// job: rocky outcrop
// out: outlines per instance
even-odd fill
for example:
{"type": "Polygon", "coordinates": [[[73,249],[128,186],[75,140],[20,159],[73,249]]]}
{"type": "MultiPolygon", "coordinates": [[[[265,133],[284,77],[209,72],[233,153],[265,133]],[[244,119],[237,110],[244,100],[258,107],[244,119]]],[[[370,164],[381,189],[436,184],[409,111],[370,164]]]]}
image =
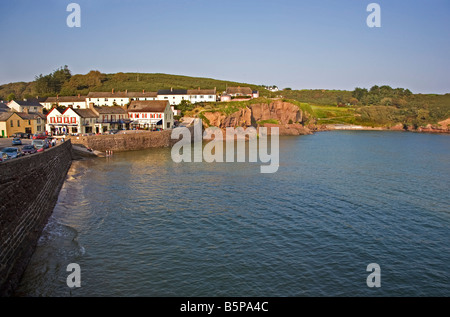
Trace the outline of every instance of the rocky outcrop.
{"type": "Polygon", "coordinates": [[[389,130],[396,131],[404,131],[405,129],[404,124],[400,123],[397,124],[390,127],[389,126],[389,130]]]}
{"type": "Polygon", "coordinates": [[[251,109],[252,115],[252,119],[256,122],[273,119],[277,120],[282,125],[295,123],[299,123],[303,122],[303,117],[305,116],[298,106],[288,102],[284,102],[280,99],[269,104],[255,104],[248,107],[251,109]]]}
{"type": "Polygon", "coordinates": [[[421,127],[417,128],[417,132],[434,133],[450,133],[450,118],[440,122],[436,125],[429,124],[424,127],[421,127]]]}
{"type": "Polygon", "coordinates": [[[273,127],[277,126],[280,130],[280,135],[294,135],[307,134],[311,133],[310,130],[302,125],[308,117],[308,114],[302,112],[302,111],[297,105],[280,100],[276,100],[270,103],[262,103],[250,105],[229,115],[224,114],[220,112],[203,112],[202,114],[206,120],[203,121],[205,127],[212,126],[218,127],[224,129],[227,127],[246,127],[251,126],[256,127],[260,126],[273,127]],[[277,121],[279,124],[267,123],[263,122],[269,120],[277,121]]]}
{"type": "Polygon", "coordinates": [[[300,124],[287,124],[283,125],[275,124],[264,124],[264,128],[265,127],[269,129],[267,130],[269,135],[272,134],[273,130],[272,128],[277,127],[279,130],[279,135],[292,135],[294,136],[299,135],[303,135],[312,134],[312,131],[308,128],[300,124]]]}

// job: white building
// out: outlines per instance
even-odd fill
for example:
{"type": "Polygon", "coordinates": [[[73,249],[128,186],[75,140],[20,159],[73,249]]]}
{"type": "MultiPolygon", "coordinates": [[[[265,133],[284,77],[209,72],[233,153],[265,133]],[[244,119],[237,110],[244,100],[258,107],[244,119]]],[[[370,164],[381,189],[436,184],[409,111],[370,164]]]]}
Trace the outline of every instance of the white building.
{"type": "Polygon", "coordinates": [[[128,97],[133,100],[157,100],[157,96],[158,96],[157,92],[145,92],[145,90],[141,91],[143,92],[128,92],[128,97]]]}
{"type": "Polygon", "coordinates": [[[187,90],[187,94],[189,95],[189,99],[191,103],[204,102],[216,102],[216,97],[217,99],[216,92],[216,88],[212,89],[200,89],[200,87],[197,89],[187,90]]]}
{"type": "Polygon", "coordinates": [[[37,101],[27,101],[26,99],[22,101],[17,100],[13,100],[11,101],[6,105],[12,110],[18,112],[39,113],[43,113],[43,106],[37,101]]]}
{"type": "Polygon", "coordinates": [[[48,97],[45,101],[41,102],[41,105],[45,108],[49,110],[52,108],[57,106],[62,107],[71,107],[77,109],[85,109],[87,108],[86,99],[87,96],[83,96],[80,95],[76,96],[64,96],[48,97]]]}
{"type": "Polygon", "coordinates": [[[189,100],[190,102],[190,94],[189,96],[187,90],[183,89],[175,89],[171,88],[171,89],[158,90],[157,97],[158,100],[164,100],[169,101],[170,105],[176,105],[180,104],[182,100],[189,100]]]}
{"type": "Polygon", "coordinates": [[[123,106],[127,105],[130,101],[127,91],[123,92],[114,92],[113,88],[111,92],[89,92],[87,96],[86,95],[86,100],[87,108],[91,108],[94,106],[123,106]]]}
{"type": "Polygon", "coordinates": [[[130,119],[133,126],[137,126],[141,128],[156,128],[169,129],[173,127],[174,121],[174,115],[168,100],[150,100],[146,101],[132,101],[129,106],[127,110],[130,119]]]}
{"type": "Polygon", "coordinates": [[[93,133],[95,128],[96,123],[99,116],[90,109],[77,109],[67,108],[62,114],[54,107],[47,115],[47,120],[46,129],[49,133],[56,134],[63,134],[67,133],[71,134],[86,133],[93,133]]]}
{"type": "Polygon", "coordinates": [[[110,92],[90,92],[86,97],[86,102],[87,108],[95,106],[124,106],[128,105],[131,101],[136,100],[157,100],[157,92],[145,92],[145,89],[141,92],[128,92],[127,90],[124,92],[115,92],[114,89],[110,92]]]}

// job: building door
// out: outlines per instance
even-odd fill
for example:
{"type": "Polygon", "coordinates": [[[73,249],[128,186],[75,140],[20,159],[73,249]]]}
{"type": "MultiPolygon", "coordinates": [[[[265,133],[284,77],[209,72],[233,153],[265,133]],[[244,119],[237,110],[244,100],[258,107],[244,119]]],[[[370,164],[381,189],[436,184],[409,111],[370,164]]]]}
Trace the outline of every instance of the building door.
{"type": "Polygon", "coordinates": [[[6,137],[5,136],[5,132],[6,131],[2,130],[1,135],[2,138],[6,137]]]}

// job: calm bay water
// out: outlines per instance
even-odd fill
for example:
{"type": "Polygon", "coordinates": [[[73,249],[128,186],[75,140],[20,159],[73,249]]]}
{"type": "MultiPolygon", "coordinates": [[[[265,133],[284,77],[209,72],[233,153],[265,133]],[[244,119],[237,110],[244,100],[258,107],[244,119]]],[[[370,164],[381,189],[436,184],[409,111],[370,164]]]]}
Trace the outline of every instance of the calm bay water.
{"type": "Polygon", "coordinates": [[[450,136],[393,132],[342,132],[321,133],[298,137],[280,137],[280,167],[276,174],[260,174],[260,163],[172,163],[169,148],[135,152],[117,153],[113,157],[73,162],[56,207],[21,283],[18,295],[33,296],[450,296],[450,238],[450,136]],[[81,288],[69,289],[66,284],[68,263],[78,263],[81,267],[81,288]],[[378,263],[381,268],[381,288],[369,288],[366,284],[368,263],[378,263]]]}

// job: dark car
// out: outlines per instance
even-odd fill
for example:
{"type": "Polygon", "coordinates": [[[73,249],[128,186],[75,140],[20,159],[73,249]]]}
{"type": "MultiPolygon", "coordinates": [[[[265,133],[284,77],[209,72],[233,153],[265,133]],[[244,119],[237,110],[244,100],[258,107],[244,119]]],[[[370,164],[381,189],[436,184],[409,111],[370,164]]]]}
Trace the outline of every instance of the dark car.
{"type": "Polygon", "coordinates": [[[22,156],[22,152],[17,148],[13,147],[6,147],[8,148],[4,148],[0,153],[0,155],[3,159],[3,160],[7,159],[11,159],[16,158],[22,156]]]}
{"type": "Polygon", "coordinates": [[[22,142],[20,138],[17,137],[12,140],[12,145],[22,145],[22,142]]]}
{"type": "Polygon", "coordinates": [[[29,154],[33,154],[37,152],[37,150],[35,146],[33,145],[25,145],[22,149],[22,153],[25,155],[29,154]]]}
{"type": "Polygon", "coordinates": [[[25,133],[17,132],[19,133],[15,133],[11,136],[14,138],[25,138],[25,133]]]}

